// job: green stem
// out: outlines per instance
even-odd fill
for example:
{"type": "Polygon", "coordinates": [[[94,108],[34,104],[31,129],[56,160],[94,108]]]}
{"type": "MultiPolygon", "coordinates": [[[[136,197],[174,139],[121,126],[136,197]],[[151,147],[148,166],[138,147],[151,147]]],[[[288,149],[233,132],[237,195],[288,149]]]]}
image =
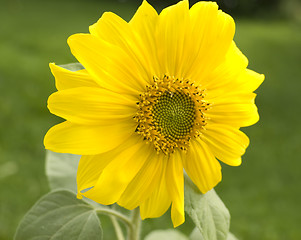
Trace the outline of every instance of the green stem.
{"type": "Polygon", "coordinates": [[[132,226],[132,221],[126,216],[114,210],[110,209],[98,209],[100,208],[96,209],[96,212],[99,214],[107,214],[107,215],[116,217],[120,220],[124,222],[131,230],[132,226]]]}
{"type": "Polygon", "coordinates": [[[140,238],[140,230],[141,220],[139,210],[139,208],[137,208],[132,211],[131,224],[131,228],[128,229],[128,240],[139,240],[140,238]]]}
{"type": "Polygon", "coordinates": [[[110,218],[114,227],[116,235],[118,240],[125,240],[122,230],[116,218],[117,217],[111,216],[110,217],[110,218]]]}

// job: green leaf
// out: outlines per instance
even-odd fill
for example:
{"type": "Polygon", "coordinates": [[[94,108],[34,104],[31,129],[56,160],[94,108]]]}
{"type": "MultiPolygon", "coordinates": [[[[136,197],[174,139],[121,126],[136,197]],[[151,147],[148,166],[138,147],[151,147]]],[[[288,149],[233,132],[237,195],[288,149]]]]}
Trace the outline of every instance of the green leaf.
{"type": "Polygon", "coordinates": [[[102,240],[102,231],[99,219],[94,209],[83,201],[76,198],[75,194],[68,191],[63,190],[51,192],[43,197],[30,209],[21,222],[18,228],[14,240],[59,240],[66,239],[87,240],[102,240]]]}
{"type": "Polygon", "coordinates": [[[83,65],[80,63],[68,63],[70,64],[58,65],[61,67],[71,71],[76,71],[84,69],[83,65]]]}
{"type": "Polygon", "coordinates": [[[189,238],[177,230],[171,229],[167,229],[169,230],[157,230],[152,232],[146,236],[144,240],[180,240],[189,240],[189,238]]]}
{"type": "Polygon", "coordinates": [[[223,203],[216,193],[213,189],[205,194],[201,193],[188,177],[185,177],[185,211],[191,218],[200,232],[203,240],[226,240],[229,231],[230,219],[230,215],[228,210],[223,203]]]}
{"type": "Polygon", "coordinates": [[[227,240],[238,240],[233,234],[229,232],[228,235],[227,240]]]}
{"type": "Polygon", "coordinates": [[[195,227],[191,234],[190,233],[189,239],[192,240],[204,240],[204,238],[197,227],[195,227]]]}
{"type": "Polygon", "coordinates": [[[47,150],[46,159],[46,173],[50,187],[52,190],[64,188],[76,193],[77,192],[76,181],[76,176],[78,165],[80,159],[80,155],[65,154],[61,153],[57,153],[47,150]]]}

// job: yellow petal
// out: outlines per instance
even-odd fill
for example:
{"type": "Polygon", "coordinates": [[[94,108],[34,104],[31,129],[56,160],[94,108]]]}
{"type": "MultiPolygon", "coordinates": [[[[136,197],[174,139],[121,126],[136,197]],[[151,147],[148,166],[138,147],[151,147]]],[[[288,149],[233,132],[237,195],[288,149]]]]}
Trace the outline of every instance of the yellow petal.
{"type": "Polygon", "coordinates": [[[163,166],[163,162],[164,160],[162,154],[158,156],[154,150],[149,156],[145,163],[139,172],[127,187],[118,202],[119,205],[131,210],[137,207],[148,198],[155,188],[157,188],[159,183],[163,166]]]}
{"type": "MultiPolygon", "coordinates": [[[[154,76],[160,76],[161,72],[161,67],[159,63],[157,54],[158,48],[156,44],[157,31],[158,15],[155,9],[145,0],[143,2],[129,23],[130,26],[135,33],[137,33],[141,42],[142,50],[144,54],[145,58],[143,62],[145,61],[146,66],[149,76],[150,80],[154,76]]],[[[144,56],[140,54],[141,58],[144,56]]]]}
{"type": "Polygon", "coordinates": [[[56,65],[54,63],[50,63],[49,66],[54,77],[55,77],[55,81],[57,90],[63,90],[71,88],[84,87],[94,87],[98,88],[99,86],[92,78],[85,69],[76,71],[71,71],[56,65]]]}
{"type": "Polygon", "coordinates": [[[138,9],[133,17],[129,23],[133,29],[141,34],[142,33],[151,33],[150,35],[154,35],[156,24],[158,19],[158,15],[155,9],[145,0],[143,0],[143,1],[141,5],[138,9]],[[152,32],[147,31],[152,30],[152,32]]]}
{"type": "Polygon", "coordinates": [[[247,92],[246,91],[252,92],[256,90],[262,83],[264,81],[265,77],[263,74],[259,74],[251,70],[247,69],[241,74],[240,74],[237,80],[237,84],[233,91],[247,92]]]}
{"type": "Polygon", "coordinates": [[[167,160],[165,157],[163,160],[163,165],[161,173],[159,179],[159,184],[155,189],[147,200],[140,205],[140,213],[141,217],[143,220],[147,218],[156,218],[162,216],[168,209],[171,203],[171,201],[170,197],[168,193],[166,182],[166,168],[167,160]]]}
{"type": "Polygon", "coordinates": [[[191,54],[190,67],[187,73],[188,77],[194,80],[197,84],[205,82],[211,72],[224,61],[225,56],[232,42],[235,30],[235,24],[233,19],[228,15],[219,10],[217,4],[212,2],[199,2],[192,6],[189,12],[190,13],[191,25],[190,45],[193,45],[195,53],[191,54]]]}
{"type": "Polygon", "coordinates": [[[214,71],[212,71],[204,81],[202,81],[203,88],[206,88],[206,93],[208,98],[213,98],[221,96],[226,94],[243,93],[250,93],[256,90],[263,81],[264,79],[264,75],[254,72],[246,68],[248,64],[248,60],[241,52],[236,46],[233,41],[229,50],[226,55],[224,62],[217,67],[214,71]]]}
{"type": "Polygon", "coordinates": [[[201,137],[203,141],[207,143],[215,157],[227,164],[233,166],[237,166],[241,164],[241,157],[244,153],[249,144],[249,140],[247,136],[237,128],[226,125],[220,124],[208,124],[202,132],[201,137]]]}
{"type": "MultiPolygon", "coordinates": [[[[206,88],[206,93],[209,98],[212,98],[233,92],[233,89],[237,87],[238,82],[238,78],[245,70],[248,64],[248,60],[237,47],[233,41],[226,55],[224,61],[220,65],[210,72],[207,78],[202,81],[203,88],[206,88]]],[[[250,94],[250,91],[246,92],[250,94]]]]}
{"type": "MultiPolygon", "coordinates": [[[[111,12],[105,12],[102,16],[97,23],[93,24],[89,29],[91,34],[96,37],[118,47],[118,48],[123,49],[137,70],[136,73],[137,77],[141,78],[140,81],[143,82],[142,79],[143,79],[147,82],[151,81],[154,74],[152,66],[156,61],[151,57],[155,56],[149,47],[145,44],[144,37],[138,34],[137,35],[131,25],[115,14],[111,12]]],[[[127,64],[129,62],[124,62],[127,64]]],[[[144,19],[141,21],[145,21],[144,19]]]]}
{"type": "Polygon", "coordinates": [[[228,124],[233,126],[240,127],[249,126],[256,123],[259,119],[257,108],[254,102],[255,96],[257,95],[253,93],[245,94],[237,93],[239,94],[228,94],[224,96],[215,98],[211,100],[209,98],[208,100],[211,104],[209,109],[205,112],[205,116],[209,118],[208,122],[211,122],[221,124],[228,124]]]}
{"type": "Polygon", "coordinates": [[[150,155],[152,148],[143,141],[142,142],[142,138],[135,136],[137,137],[132,137],[134,143],[123,151],[121,152],[105,167],[96,183],[93,188],[82,194],[82,195],[95,201],[101,204],[107,205],[112,204],[119,200],[121,195],[132,180],[134,178],[150,155]]]}
{"type": "Polygon", "coordinates": [[[88,188],[90,188],[94,186],[103,170],[110,162],[113,158],[104,157],[104,155],[112,154],[113,151],[113,154],[115,149],[108,152],[102,154],[94,155],[86,155],[81,157],[78,168],[77,175],[77,184],[78,194],[82,195],[81,194],[80,192],[88,188]]]}
{"type": "Polygon", "coordinates": [[[207,145],[202,141],[195,140],[191,140],[190,146],[187,152],[182,154],[183,158],[184,167],[191,180],[192,180],[203,194],[210,190],[214,187],[220,182],[222,177],[221,172],[221,168],[220,164],[216,159],[212,153],[207,145]]]}
{"type": "Polygon", "coordinates": [[[127,148],[132,146],[136,142],[131,138],[130,138],[121,144],[117,147],[109,151],[105,152],[101,154],[93,155],[85,155],[81,157],[78,168],[77,175],[77,182],[78,194],[82,196],[81,191],[85,190],[94,186],[99,178],[104,168],[113,160],[123,151],[127,148]]]}
{"type": "Polygon", "coordinates": [[[166,172],[166,181],[168,188],[169,193],[172,201],[171,213],[171,217],[173,222],[174,227],[176,227],[183,223],[185,221],[184,206],[184,184],[183,165],[181,157],[177,150],[168,160],[166,172]]]}
{"type": "Polygon", "coordinates": [[[69,153],[81,155],[92,155],[102,153],[110,150],[114,148],[119,145],[133,134],[135,130],[135,126],[134,121],[129,121],[119,122],[119,124],[109,125],[93,126],[89,126],[74,124],[66,121],[51,128],[47,133],[44,139],[45,148],[55,152],[64,153],[69,153]]]}
{"type": "Polygon", "coordinates": [[[189,50],[190,49],[186,42],[187,38],[187,34],[189,23],[189,4],[187,0],[184,0],[175,5],[163,9],[159,16],[157,39],[157,46],[158,58],[162,67],[161,74],[165,74],[181,78],[183,75],[187,63],[186,60],[187,55],[191,53],[189,50]]]}
{"type": "Polygon", "coordinates": [[[137,110],[137,108],[134,100],[130,99],[124,95],[119,94],[102,88],[80,87],[56,92],[51,95],[48,100],[48,107],[50,112],[63,118],[71,122],[80,124],[111,125],[127,119],[131,121],[137,110]]]}
{"type": "Polygon", "coordinates": [[[111,44],[101,39],[89,34],[76,34],[68,37],[68,43],[73,54],[78,60],[87,70],[99,85],[112,91],[138,96],[141,91],[144,91],[146,83],[141,76],[137,65],[133,58],[126,54],[122,48],[111,44]]]}

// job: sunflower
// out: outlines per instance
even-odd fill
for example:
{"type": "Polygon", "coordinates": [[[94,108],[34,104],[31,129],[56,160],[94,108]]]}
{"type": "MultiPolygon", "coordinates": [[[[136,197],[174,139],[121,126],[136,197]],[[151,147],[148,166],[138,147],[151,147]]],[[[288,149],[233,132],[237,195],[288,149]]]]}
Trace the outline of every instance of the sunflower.
{"type": "Polygon", "coordinates": [[[48,105],[50,112],[67,120],[49,129],[44,140],[46,148],[56,152],[82,155],[77,172],[78,197],[84,196],[104,205],[116,203],[128,209],[140,208],[141,219],[158,217],[165,213],[171,204],[171,217],[175,227],[184,222],[184,169],[194,183],[202,193],[206,193],[221,181],[221,168],[220,161],[232,166],[238,166],[250,140],[239,128],[255,124],[259,119],[253,91],[262,83],[264,76],[247,69],[248,61],[233,42],[235,23],[231,17],[218,9],[217,4],[212,2],[198,2],[189,9],[189,0],[185,0],[166,8],[159,15],[145,0],[128,23],[111,12],[104,13],[98,22],[89,27],[89,34],[76,34],[69,37],[68,42],[72,53],[85,68],[78,71],[70,71],[52,63],[50,67],[56,81],[58,91],[49,96],[48,105]]]}

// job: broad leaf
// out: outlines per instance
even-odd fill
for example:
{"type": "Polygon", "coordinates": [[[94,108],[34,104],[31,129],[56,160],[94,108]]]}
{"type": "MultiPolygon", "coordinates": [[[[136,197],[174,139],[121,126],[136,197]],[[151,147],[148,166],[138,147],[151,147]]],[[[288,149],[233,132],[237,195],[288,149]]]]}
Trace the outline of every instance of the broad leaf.
{"type": "Polygon", "coordinates": [[[238,240],[233,234],[229,232],[227,239],[228,240],[238,240]]]}
{"type": "Polygon", "coordinates": [[[66,154],[60,153],[56,153],[48,150],[46,156],[46,174],[48,178],[49,183],[52,190],[64,188],[76,193],[77,192],[76,181],[76,174],[80,157],[79,155],[66,154]]]}
{"type": "Polygon", "coordinates": [[[43,197],[30,209],[21,222],[18,228],[15,236],[15,240],[60,240],[64,239],[89,240],[102,240],[102,231],[99,220],[94,209],[83,201],[76,198],[75,194],[68,191],[62,190],[60,191],[55,191],[48,194],[43,197]]]}
{"type": "Polygon", "coordinates": [[[168,230],[157,230],[152,232],[146,236],[144,240],[180,240],[189,240],[189,238],[180,232],[176,230],[170,229],[168,230]]]}
{"type": "Polygon", "coordinates": [[[185,180],[185,211],[191,218],[199,230],[203,240],[226,240],[229,231],[230,219],[230,215],[228,210],[223,203],[216,193],[213,189],[205,194],[202,194],[186,175],[185,180]]]}
{"type": "Polygon", "coordinates": [[[204,238],[197,227],[195,227],[191,234],[190,233],[189,239],[192,240],[204,240],[204,238]]]}

